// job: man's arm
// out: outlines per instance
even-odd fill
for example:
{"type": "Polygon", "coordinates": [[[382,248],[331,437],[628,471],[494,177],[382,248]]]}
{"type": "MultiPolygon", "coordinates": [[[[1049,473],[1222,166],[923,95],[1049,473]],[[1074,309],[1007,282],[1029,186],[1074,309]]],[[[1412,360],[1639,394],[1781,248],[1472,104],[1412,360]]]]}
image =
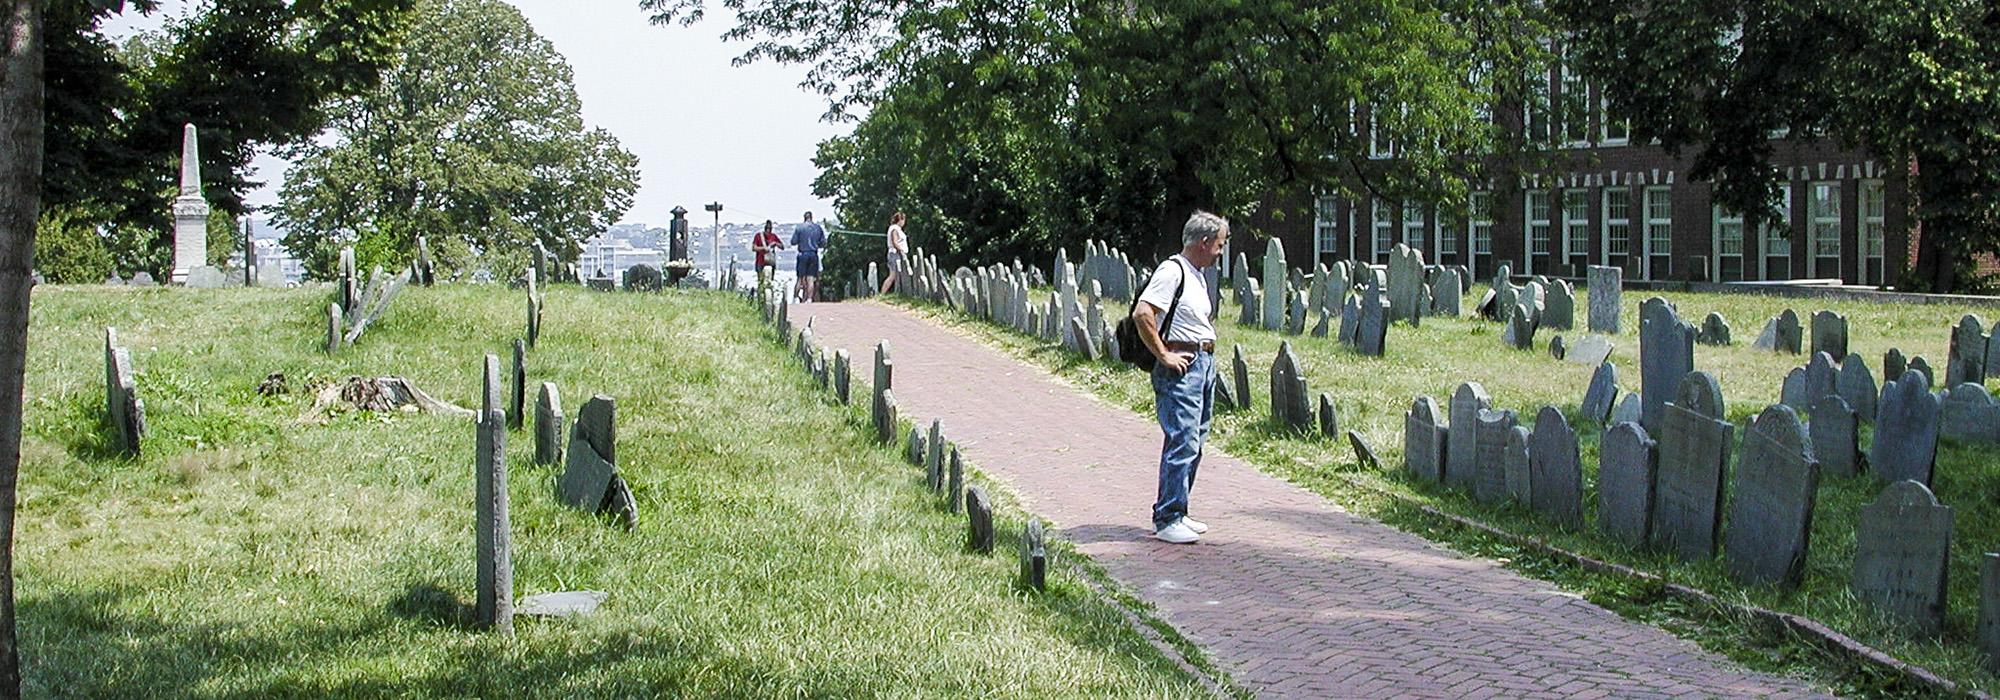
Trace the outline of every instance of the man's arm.
{"type": "Polygon", "coordinates": [[[1170,367],[1177,373],[1185,372],[1192,358],[1189,354],[1171,352],[1166,348],[1158,324],[1159,309],[1149,302],[1142,300],[1135,305],[1131,316],[1134,321],[1143,344],[1157,359],[1160,364],[1170,367]]]}

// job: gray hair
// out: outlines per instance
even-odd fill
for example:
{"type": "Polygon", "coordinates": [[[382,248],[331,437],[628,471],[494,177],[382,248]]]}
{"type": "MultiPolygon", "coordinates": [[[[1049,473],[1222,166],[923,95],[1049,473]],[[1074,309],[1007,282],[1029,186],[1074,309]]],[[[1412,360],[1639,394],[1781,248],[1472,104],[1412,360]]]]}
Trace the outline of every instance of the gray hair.
{"type": "Polygon", "coordinates": [[[1196,210],[1185,223],[1183,231],[1183,245],[1188,245],[1225,234],[1229,227],[1227,220],[1215,214],[1201,210],[1196,210]]]}

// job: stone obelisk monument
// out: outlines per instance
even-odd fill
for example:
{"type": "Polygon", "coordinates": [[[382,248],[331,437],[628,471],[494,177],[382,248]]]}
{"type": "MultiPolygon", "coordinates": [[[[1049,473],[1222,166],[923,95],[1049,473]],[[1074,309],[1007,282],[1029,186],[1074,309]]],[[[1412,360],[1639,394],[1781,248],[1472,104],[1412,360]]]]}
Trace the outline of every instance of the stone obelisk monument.
{"type": "Polygon", "coordinates": [[[192,124],[185,125],[180,177],[180,192],[173,205],[174,222],[174,251],[171,282],[184,284],[191,269],[206,265],[207,253],[206,249],[207,223],[210,208],[202,194],[196,127],[192,124]]]}

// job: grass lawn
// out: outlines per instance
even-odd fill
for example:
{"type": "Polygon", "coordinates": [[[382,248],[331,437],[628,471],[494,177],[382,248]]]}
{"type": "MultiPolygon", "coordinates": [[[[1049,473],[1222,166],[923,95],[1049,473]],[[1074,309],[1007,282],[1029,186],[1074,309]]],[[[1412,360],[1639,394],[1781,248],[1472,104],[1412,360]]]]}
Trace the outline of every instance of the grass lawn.
{"type": "MultiPolygon", "coordinates": [[[[1577,588],[1604,605],[1674,629],[1754,667],[1808,675],[1846,694],[1893,696],[1910,690],[1786,640],[1749,632],[1741,620],[1729,620],[1660,600],[1659,592],[1621,579],[1585,574],[1523,553],[1479,535],[1450,531],[1411,509],[1357,490],[1347,478],[1594,557],[1634,566],[1738,601],[1812,617],[1877,648],[1987,693],[2000,689],[2000,678],[1984,669],[1971,639],[1977,614],[1978,556],[2000,548],[2000,471],[1992,447],[1941,443],[1934,486],[1938,498],[1955,511],[1948,629],[1942,641],[1913,639],[1889,628],[1847,592],[1858,513],[1882,488],[1870,477],[1824,480],[1819,495],[1804,586],[1795,592],[1737,586],[1728,579],[1721,559],[1693,564],[1620,546],[1595,531],[1594,498],[1599,427],[1580,425],[1576,411],[1594,368],[1553,359],[1545,349],[1556,332],[1573,341],[1582,331],[1542,331],[1532,353],[1504,347],[1499,324],[1473,319],[1424,319],[1420,327],[1392,326],[1384,358],[1361,357],[1329,338],[1293,337],[1237,326],[1238,307],[1227,301],[1218,313],[1219,365],[1226,373],[1231,344],[1241,344],[1250,370],[1254,411],[1218,414],[1212,443],[1271,472],[1403,528],[1440,538],[1468,552],[1509,560],[1518,569],[1577,588]],[[1430,395],[1446,407],[1455,388],[1463,381],[1480,381],[1498,408],[1514,409],[1528,425],[1542,405],[1556,405],[1579,427],[1586,491],[1585,529],[1563,530],[1519,507],[1485,507],[1467,495],[1401,478],[1402,415],[1417,395],[1430,395]],[[1290,340],[1305,369],[1311,391],[1332,396],[1343,428],[1359,431],[1383,460],[1384,472],[1360,471],[1345,439],[1285,435],[1270,424],[1268,372],[1281,340],[1290,340]]],[[[1941,382],[1951,327],[1966,312],[2000,321],[2000,310],[1952,306],[1805,300],[1742,294],[1662,293],[1696,326],[1709,311],[1719,311],[1734,325],[1734,347],[1696,346],[1696,368],[1717,376],[1740,439],[1743,423],[1779,399],[1783,377],[1809,358],[1752,350],[1749,345],[1768,318],[1789,306],[1806,321],[1812,312],[1828,308],[1849,316],[1851,351],[1866,361],[1880,386],[1883,354],[1892,347],[1927,359],[1941,382]]],[[[960,319],[951,321],[1034,360],[1116,404],[1150,415],[1153,400],[1143,375],[1116,364],[1092,364],[1035,339],[960,319]]],[[[1635,290],[1625,293],[1622,326],[1613,354],[1623,392],[1638,392],[1638,304],[1654,294],[1635,290]]],[[[1576,322],[1581,330],[1588,312],[1586,294],[1578,290],[1576,322]]],[[[1123,312],[1124,302],[1105,301],[1107,315],[1123,312]]],[[[1467,311],[1485,290],[1480,285],[1465,299],[1467,311]]]]}
{"type": "MultiPolygon", "coordinates": [[[[19,620],[27,696],[260,698],[277,696],[638,697],[1171,697],[1205,692],[1126,625],[1122,611],[1068,575],[1054,575],[1045,595],[1016,590],[1011,547],[986,557],[965,553],[963,518],[942,512],[895,450],[865,441],[865,404],[843,408],[815,388],[742,300],[704,293],[600,294],[565,285],[550,289],[541,346],[529,353],[529,387],[555,381],[571,416],[591,393],[617,397],[620,467],[641,505],[637,531],[557,505],[552,493],[557,468],[531,466],[532,428],[508,436],[516,595],[595,589],[611,593],[596,616],[575,622],[518,618],[511,639],[467,628],[474,576],[472,423],[434,415],[341,413],[324,424],[304,423],[310,383],[353,375],[402,375],[445,402],[476,406],[482,353],[506,357],[525,324],[521,292],[490,286],[410,288],[356,346],[332,358],[320,353],[328,290],[39,288],[34,297],[16,555],[19,620]],[[150,428],[139,459],[110,455],[103,414],[102,330],[111,325],[132,353],[150,428]],[[254,389],[269,372],[285,372],[293,393],[263,398],[254,389]]],[[[1020,524],[1010,512],[1000,525],[999,541],[1011,544],[1020,524]]],[[[857,371],[866,371],[867,349],[855,348],[857,371]]]]}

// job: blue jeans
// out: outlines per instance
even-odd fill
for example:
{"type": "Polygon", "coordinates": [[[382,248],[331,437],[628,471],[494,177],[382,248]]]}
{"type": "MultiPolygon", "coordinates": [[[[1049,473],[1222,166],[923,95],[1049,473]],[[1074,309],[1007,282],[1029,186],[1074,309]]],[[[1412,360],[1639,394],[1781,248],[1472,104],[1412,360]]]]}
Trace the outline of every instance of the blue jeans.
{"type": "Polygon", "coordinates": [[[1184,373],[1177,374],[1163,365],[1156,367],[1151,377],[1156,403],[1156,411],[1164,436],[1159,472],[1158,499],[1153,508],[1153,522],[1156,531],[1178,520],[1187,513],[1190,490],[1195,480],[1213,413],[1214,358],[1211,353],[1197,352],[1184,373]]]}

